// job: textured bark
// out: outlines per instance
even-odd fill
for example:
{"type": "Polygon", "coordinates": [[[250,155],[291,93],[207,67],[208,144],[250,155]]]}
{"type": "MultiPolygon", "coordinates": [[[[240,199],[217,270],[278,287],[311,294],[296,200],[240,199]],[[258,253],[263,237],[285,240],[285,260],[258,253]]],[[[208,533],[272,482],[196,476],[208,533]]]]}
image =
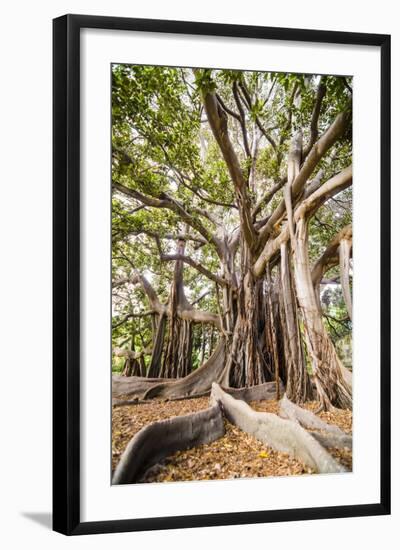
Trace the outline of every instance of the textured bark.
{"type": "Polygon", "coordinates": [[[135,351],[133,342],[131,344],[131,349],[114,348],[113,351],[114,356],[119,357],[126,357],[123,369],[121,373],[122,376],[129,377],[133,376],[138,377],[142,377],[146,376],[146,368],[144,358],[144,356],[149,354],[152,352],[148,347],[139,352],[135,351]]]}
{"type": "Polygon", "coordinates": [[[312,412],[302,408],[293,403],[285,394],[280,402],[280,406],[279,413],[281,417],[300,423],[304,428],[312,430],[321,430],[338,435],[344,434],[341,429],[334,425],[331,425],[325,422],[312,412]]]}
{"type": "Polygon", "coordinates": [[[351,387],[349,383],[349,378],[324,327],[316,299],[309,266],[308,247],[308,226],[306,218],[302,217],[297,221],[295,239],[293,243],[294,263],[294,271],[297,296],[303,319],[307,346],[312,366],[318,397],[322,408],[327,410],[334,406],[342,408],[352,408],[352,402],[351,387]]]}
{"type": "Polygon", "coordinates": [[[207,92],[203,97],[203,101],[209,124],[223,156],[232,180],[234,186],[240,218],[243,237],[248,247],[251,248],[255,245],[256,239],[256,233],[252,222],[251,205],[247,187],[248,183],[244,176],[237,156],[230,140],[227,121],[227,116],[218,103],[216,94],[207,92]]]}
{"type": "MultiPolygon", "coordinates": [[[[284,331],[287,342],[287,350],[289,354],[287,358],[287,392],[290,398],[297,403],[305,402],[311,395],[311,386],[308,374],[306,370],[305,360],[294,292],[292,282],[292,271],[288,244],[285,242],[280,245],[281,263],[280,269],[283,306],[285,326],[284,331]]],[[[288,174],[284,197],[287,214],[290,239],[293,247],[296,240],[292,201],[292,187],[300,171],[300,165],[302,154],[302,133],[297,131],[292,140],[288,157],[288,174]]]]}
{"type": "Polygon", "coordinates": [[[152,354],[148,371],[148,378],[156,378],[161,376],[161,365],[166,323],[166,316],[165,312],[162,312],[158,319],[158,322],[155,328],[153,342],[153,347],[152,354]]]}
{"type": "Polygon", "coordinates": [[[327,449],[337,448],[338,449],[345,449],[352,450],[352,436],[345,434],[338,434],[318,432],[308,431],[321,445],[327,449]]]}
{"type": "MultiPolygon", "coordinates": [[[[125,377],[117,375],[112,375],[112,393],[113,397],[117,397],[121,395],[134,396],[142,396],[145,391],[156,384],[160,384],[160,378],[150,378],[133,376],[131,377],[125,377]]],[[[175,381],[172,379],[165,381],[168,383],[172,383],[175,381]]]]}
{"type": "Polygon", "coordinates": [[[176,380],[173,382],[166,381],[162,383],[158,380],[154,382],[143,391],[139,390],[136,394],[139,398],[148,399],[156,397],[169,399],[196,395],[203,394],[210,390],[212,382],[220,381],[223,375],[225,367],[225,343],[222,338],[210,358],[200,367],[184,378],[176,380]]]}
{"type": "Polygon", "coordinates": [[[268,265],[267,267],[267,295],[266,328],[266,334],[269,342],[269,346],[272,351],[271,356],[271,360],[273,367],[276,392],[275,396],[278,401],[281,393],[280,384],[280,365],[276,323],[276,319],[274,315],[272,298],[273,288],[271,277],[271,271],[268,265]]]}
{"type": "Polygon", "coordinates": [[[282,418],[286,418],[298,423],[304,428],[308,430],[314,438],[318,441],[326,448],[352,448],[352,436],[345,433],[339,427],[327,423],[311,412],[298,406],[290,401],[285,394],[280,403],[279,414],[282,418]]]}
{"type": "Polygon", "coordinates": [[[271,362],[271,354],[267,348],[266,335],[266,311],[264,295],[264,285],[262,280],[256,280],[249,269],[241,282],[238,290],[237,315],[228,354],[228,361],[224,385],[238,388],[258,385],[273,379],[274,374],[271,362]]]}
{"type": "MultiPolygon", "coordinates": [[[[302,165],[291,186],[291,193],[295,202],[298,198],[319,162],[334,144],[345,132],[349,124],[350,118],[347,113],[339,113],[334,122],[312,147],[310,152],[302,165]]],[[[283,219],[286,210],[285,205],[285,200],[282,200],[260,232],[259,247],[264,247],[266,242],[273,232],[275,226],[283,219]]]]}
{"type": "MultiPolygon", "coordinates": [[[[274,400],[276,397],[276,382],[272,381],[263,384],[245,388],[222,388],[224,392],[230,395],[236,399],[240,399],[248,403],[252,401],[269,400],[274,400]]],[[[282,393],[284,392],[284,387],[282,381],[279,381],[279,392],[282,393]]]]}
{"type": "Polygon", "coordinates": [[[202,326],[201,339],[201,350],[200,361],[200,365],[204,363],[206,347],[206,341],[207,341],[205,328],[203,324],[202,326]]]}
{"type": "MultiPolygon", "coordinates": [[[[295,207],[293,219],[295,224],[300,218],[309,217],[323,204],[330,198],[347,188],[352,184],[352,166],[350,165],[339,173],[333,176],[324,183],[315,189],[311,186],[305,191],[303,200],[295,207]]],[[[279,252],[281,244],[289,240],[290,236],[289,228],[289,224],[287,223],[281,226],[279,234],[275,237],[271,234],[266,242],[262,251],[259,255],[253,266],[253,272],[257,277],[261,277],[264,273],[266,264],[279,252]]],[[[268,218],[269,222],[274,216],[268,218]]]]}
{"type": "Polygon", "coordinates": [[[284,336],[286,340],[286,361],[287,377],[286,392],[291,400],[297,403],[301,403],[312,397],[312,389],[310,380],[307,372],[301,335],[299,325],[297,310],[292,282],[292,269],[289,261],[288,246],[284,242],[281,246],[281,268],[280,272],[283,310],[284,336]]]}
{"type": "Polygon", "coordinates": [[[141,355],[139,359],[128,357],[125,361],[122,373],[122,376],[128,376],[126,377],[135,376],[145,376],[146,372],[145,371],[145,367],[141,359],[144,359],[141,355]]]}
{"type": "MultiPolygon", "coordinates": [[[[153,334],[153,342],[152,355],[147,374],[148,378],[185,378],[192,370],[193,323],[208,323],[221,330],[221,320],[219,316],[213,313],[196,309],[188,301],[185,295],[183,280],[183,259],[186,241],[184,235],[178,240],[176,252],[177,258],[174,269],[174,275],[167,304],[162,304],[158,298],[157,294],[148,280],[136,271],[133,272],[129,279],[122,281],[134,284],[140,283],[151,307],[153,334]]],[[[143,364],[140,364],[140,370],[133,373],[144,375],[143,364]]],[[[114,284],[122,284],[120,281],[114,284]]]]}
{"type": "Polygon", "coordinates": [[[163,365],[161,371],[161,377],[168,378],[183,378],[192,372],[192,327],[190,322],[182,320],[173,315],[170,318],[168,334],[163,365]]]}
{"type": "MultiPolygon", "coordinates": [[[[183,282],[183,262],[179,260],[175,262],[173,282],[172,282],[168,305],[168,339],[166,343],[163,362],[161,372],[161,376],[165,378],[182,378],[190,374],[192,367],[192,328],[189,320],[185,320],[178,317],[178,311],[186,310],[192,308],[185,297],[183,282]]],[[[178,256],[183,255],[185,250],[185,240],[179,240],[177,246],[177,252],[178,256]]]]}
{"type": "Polygon", "coordinates": [[[186,397],[198,396],[203,395],[211,390],[211,384],[216,381],[222,381],[226,365],[226,358],[225,341],[221,339],[208,360],[200,367],[184,378],[178,379],[147,378],[139,377],[130,377],[112,376],[112,394],[114,399],[121,395],[131,396],[139,400],[146,399],[150,399],[156,397],[164,399],[178,399],[186,397]]]}
{"type": "MultiPolygon", "coordinates": [[[[232,112],[211,88],[203,89],[202,99],[210,128],[224,160],[232,182],[240,224],[229,236],[212,212],[184,204],[164,193],[150,197],[114,182],[114,189],[152,208],[168,208],[200,234],[203,241],[212,244],[221,262],[221,272],[213,273],[204,265],[185,254],[185,233],[179,237],[176,254],[163,255],[159,244],[161,259],[175,262],[174,280],[167,306],[160,303],[147,280],[137,275],[149,299],[152,310],[160,316],[148,376],[182,380],[172,382],[164,381],[146,386],[136,383],[137,396],[175,398],[207,392],[212,382],[218,380],[225,386],[252,387],[280,377],[285,380],[289,397],[299,404],[311,396],[311,384],[306,368],[300,322],[292,278],[291,257],[287,242],[289,238],[294,256],[294,275],[306,340],[319,398],[324,409],[333,405],[351,407],[351,393],[348,377],[324,328],[319,311],[319,296],[314,292],[308,262],[307,239],[307,219],[326,200],[351,184],[351,166],[319,186],[309,180],[318,169],[318,164],[333,145],[346,131],[350,118],[347,113],[341,113],[318,140],[318,119],[325,91],[323,84],[319,86],[310,123],[310,141],[303,151],[301,131],[294,132],[288,158],[288,175],[273,186],[274,192],[284,185],[284,199],[265,220],[256,220],[258,205],[252,205],[253,194],[248,191],[254,185],[257,153],[257,138],[250,149],[246,126],[246,105],[251,109],[251,102],[244,84],[234,81],[233,94],[238,113],[232,112]],[[198,311],[186,301],[183,284],[183,263],[189,264],[217,285],[218,314],[198,311]],[[220,361],[222,354],[221,347],[201,369],[191,374],[192,322],[210,323],[222,333],[222,344],[225,363],[220,361]],[[248,164],[246,168],[230,135],[229,114],[239,122],[248,164]],[[273,287],[270,269],[279,259],[281,253],[279,299],[273,300],[273,287]],[[203,217],[207,218],[207,228],[200,222],[203,217]],[[240,259],[234,256],[240,249],[240,259]],[[267,266],[267,281],[263,280],[267,266]],[[209,221],[216,230],[210,230],[209,221]]],[[[349,305],[348,256],[343,246],[343,281],[346,303],[349,305]]],[[[290,117],[279,145],[283,145],[293,122],[290,117]]],[[[253,122],[253,132],[256,127],[269,139],[257,118],[253,122]]],[[[300,98],[295,86],[292,98],[295,108],[300,98]]],[[[184,186],[189,176],[181,176],[184,186]]],[[[204,358],[205,343],[203,337],[202,354],[204,358]]]]}
{"type": "Polygon", "coordinates": [[[280,418],[276,415],[268,413],[256,412],[243,401],[235,399],[222,390],[216,383],[212,387],[211,397],[214,401],[221,404],[225,415],[229,421],[275,450],[288,453],[316,471],[322,473],[335,473],[347,471],[325,449],[320,443],[297,423],[280,418]]]}
{"type": "MultiPolygon", "coordinates": [[[[123,376],[142,376],[143,374],[140,368],[140,364],[137,358],[128,356],[125,361],[124,367],[122,373],[123,376]]],[[[135,351],[135,325],[136,324],[132,323],[132,328],[131,343],[130,350],[133,354],[135,351]]]]}
{"type": "Polygon", "coordinates": [[[313,284],[315,288],[316,301],[319,308],[321,311],[320,296],[320,285],[326,272],[333,267],[340,263],[340,247],[342,241],[346,241],[348,248],[348,255],[350,255],[352,238],[352,225],[347,225],[330,241],[321,257],[316,262],[313,267],[311,275],[313,284]]]}
{"type": "Polygon", "coordinates": [[[315,263],[312,270],[312,280],[314,287],[320,284],[325,273],[331,268],[339,263],[339,248],[340,242],[344,239],[351,241],[352,239],[352,225],[348,225],[338,232],[328,244],[322,255],[320,257],[315,263]]]}
{"type": "Polygon", "coordinates": [[[145,427],[136,434],[128,444],[118,464],[112,479],[112,485],[138,482],[148,469],[162,459],[180,450],[191,448],[198,445],[211,442],[223,436],[225,432],[223,419],[220,407],[216,404],[206,410],[153,423],[145,427]]]}

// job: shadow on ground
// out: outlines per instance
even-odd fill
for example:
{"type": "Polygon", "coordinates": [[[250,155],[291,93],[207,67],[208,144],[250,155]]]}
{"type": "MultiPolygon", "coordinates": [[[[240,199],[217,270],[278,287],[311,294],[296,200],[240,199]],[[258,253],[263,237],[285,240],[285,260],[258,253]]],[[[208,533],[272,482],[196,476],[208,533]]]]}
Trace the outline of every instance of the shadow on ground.
{"type": "Polygon", "coordinates": [[[48,512],[22,512],[22,516],[31,520],[44,527],[48,529],[52,529],[52,514],[48,512]]]}

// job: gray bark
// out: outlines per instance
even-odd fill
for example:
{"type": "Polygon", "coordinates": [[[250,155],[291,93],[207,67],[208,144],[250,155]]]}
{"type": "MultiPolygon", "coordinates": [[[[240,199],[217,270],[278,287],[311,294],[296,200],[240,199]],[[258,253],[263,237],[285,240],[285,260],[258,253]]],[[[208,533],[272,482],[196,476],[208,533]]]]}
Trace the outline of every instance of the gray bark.
{"type": "Polygon", "coordinates": [[[297,423],[283,419],[273,414],[268,413],[256,412],[243,401],[237,400],[222,390],[215,382],[212,386],[211,398],[216,402],[222,405],[224,414],[229,421],[267,445],[278,451],[287,453],[320,473],[337,473],[347,470],[335,460],[318,441],[297,423]]]}
{"type": "Polygon", "coordinates": [[[121,457],[113,476],[112,484],[126,484],[138,482],[149,468],[164,458],[180,450],[187,449],[202,444],[211,442],[223,436],[225,432],[223,419],[220,407],[216,404],[206,410],[153,423],[143,428],[131,439],[121,457]]]}

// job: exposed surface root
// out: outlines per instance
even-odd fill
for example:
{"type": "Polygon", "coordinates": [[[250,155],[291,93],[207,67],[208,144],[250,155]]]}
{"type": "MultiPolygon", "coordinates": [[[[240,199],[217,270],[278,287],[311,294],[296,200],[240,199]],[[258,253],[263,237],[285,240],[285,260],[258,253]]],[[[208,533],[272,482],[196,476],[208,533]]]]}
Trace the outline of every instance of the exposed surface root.
{"type": "MultiPolygon", "coordinates": [[[[272,400],[276,398],[276,384],[274,380],[273,382],[269,382],[255,386],[244,388],[223,388],[223,392],[224,391],[236,399],[244,400],[247,404],[252,401],[268,400],[272,400]]],[[[280,394],[284,393],[284,387],[281,381],[279,387],[280,394]]]]}
{"type": "Polygon", "coordinates": [[[152,466],[167,456],[175,452],[215,440],[221,437],[225,431],[221,410],[218,403],[202,411],[155,422],[141,429],[131,440],[123,453],[114,473],[112,483],[117,484],[133,483],[139,481],[142,475],[152,466]]]}
{"type": "Polygon", "coordinates": [[[123,407],[113,407],[112,414],[112,466],[114,470],[121,455],[132,437],[144,427],[154,422],[203,410],[209,407],[209,397],[189,399],[171,402],[155,401],[155,400],[123,407]]]}
{"type": "MultiPolygon", "coordinates": [[[[150,388],[150,387],[160,383],[160,378],[149,378],[139,377],[133,376],[129,377],[113,375],[112,378],[112,393],[113,397],[117,397],[122,395],[127,396],[133,396],[135,395],[140,396],[150,388]]],[[[171,383],[175,380],[168,379],[167,383],[171,383]]]]}
{"type": "Polygon", "coordinates": [[[328,450],[333,448],[340,449],[345,449],[352,450],[352,436],[345,434],[337,434],[309,431],[320,444],[328,450]]]}
{"type": "Polygon", "coordinates": [[[201,397],[206,397],[210,395],[210,390],[202,393],[188,396],[184,397],[180,397],[149,400],[147,399],[141,399],[137,398],[131,399],[112,399],[112,406],[115,407],[135,405],[149,404],[152,400],[155,403],[164,403],[189,400],[203,398],[201,397]]]}
{"type": "Polygon", "coordinates": [[[225,342],[221,340],[208,360],[200,367],[184,378],[178,379],[151,379],[135,377],[119,377],[113,376],[112,383],[112,393],[114,398],[122,395],[135,397],[140,400],[156,398],[161,398],[178,399],[193,396],[203,395],[211,389],[211,384],[221,379],[225,366],[225,342]]]}
{"type": "MultiPolygon", "coordinates": [[[[336,431],[338,428],[340,433],[329,433],[321,431],[311,430],[308,431],[327,449],[330,454],[349,470],[352,470],[352,413],[350,410],[334,409],[330,412],[319,412],[318,417],[326,427],[327,424],[336,431]]],[[[275,400],[271,401],[259,401],[250,403],[253,409],[260,412],[267,412],[275,414],[279,414],[280,406],[280,402],[275,400]]],[[[319,406],[318,401],[309,401],[302,405],[302,410],[312,411],[315,416],[319,406]]]]}
{"type": "Polygon", "coordinates": [[[312,412],[293,403],[289,400],[285,394],[280,402],[280,406],[279,413],[282,418],[286,418],[298,423],[305,428],[311,430],[322,430],[330,434],[334,434],[339,436],[344,434],[337,426],[326,423],[319,417],[312,412]]]}
{"type": "Polygon", "coordinates": [[[334,473],[346,471],[325,449],[318,441],[297,423],[280,418],[273,414],[256,412],[243,401],[237,400],[223,391],[215,382],[212,386],[211,398],[222,405],[224,414],[229,421],[248,433],[254,435],[257,439],[278,451],[285,452],[321,473],[334,473]]]}
{"type": "MultiPolygon", "coordinates": [[[[344,409],[332,408],[332,411],[321,411],[318,415],[322,420],[329,424],[334,424],[340,428],[344,432],[351,435],[352,429],[352,411],[349,409],[344,409]]],[[[305,408],[311,411],[315,414],[318,408],[318,405],[317,401],[311,401],[301,405],[305,408]]]]}

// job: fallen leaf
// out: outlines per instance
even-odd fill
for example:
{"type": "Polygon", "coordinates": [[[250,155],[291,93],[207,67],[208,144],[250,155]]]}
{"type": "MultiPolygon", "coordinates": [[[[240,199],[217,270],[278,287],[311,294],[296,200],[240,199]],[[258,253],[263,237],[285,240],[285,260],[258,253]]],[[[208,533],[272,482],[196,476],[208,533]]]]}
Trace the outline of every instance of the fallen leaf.
{"type": "Polygon", "coordinates": [[[265,451],[261,451],[258,456],[261,458],[265,458],[263,459],[269,458],[269,454],[265,451]]]}

